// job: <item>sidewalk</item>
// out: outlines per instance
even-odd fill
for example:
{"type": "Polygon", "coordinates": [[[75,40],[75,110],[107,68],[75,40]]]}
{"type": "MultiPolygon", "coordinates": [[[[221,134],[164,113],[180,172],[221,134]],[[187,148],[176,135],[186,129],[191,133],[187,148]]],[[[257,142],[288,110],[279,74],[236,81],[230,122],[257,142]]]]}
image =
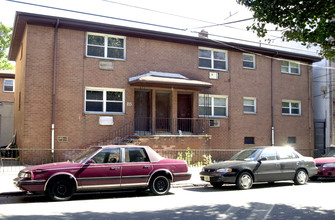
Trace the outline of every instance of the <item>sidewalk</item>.
{"type": "MultiPolygon", "coordinates": [[[[13,183],[13,179],[17,177],[19,170],[10,170],[0,169],[0,196],[3,195],[7,195],[19,193],[21,192],[13,183]]],[[[200,176],[199,174],[202,168],[203,167],[191,167],[190,166],[189,171],[192,175],[191,179],[187,181],[183,181],[177,182],[172,183],[171,187],[174,188],[190,187],[195,186],[204,186],[209,184],[205,182],[200,180],[200,176]]]]}

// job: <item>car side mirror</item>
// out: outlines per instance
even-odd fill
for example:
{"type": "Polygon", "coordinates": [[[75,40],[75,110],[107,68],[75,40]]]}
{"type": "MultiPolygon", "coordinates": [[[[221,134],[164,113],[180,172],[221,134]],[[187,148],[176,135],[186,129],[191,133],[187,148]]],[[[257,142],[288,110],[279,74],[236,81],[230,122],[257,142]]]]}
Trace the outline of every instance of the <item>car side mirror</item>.
{"type": "Polygon", "coordinates": [[[96,162],[92,159],[91,159],[87,161],[86,164],[94,164],[96,162]]]}
{"type": "Polygon", "coordinates": [[[263,157],[259,159],[258,162],[261,163],[262,161],[266,161],[268,159],[265,157],[263,157]]]}

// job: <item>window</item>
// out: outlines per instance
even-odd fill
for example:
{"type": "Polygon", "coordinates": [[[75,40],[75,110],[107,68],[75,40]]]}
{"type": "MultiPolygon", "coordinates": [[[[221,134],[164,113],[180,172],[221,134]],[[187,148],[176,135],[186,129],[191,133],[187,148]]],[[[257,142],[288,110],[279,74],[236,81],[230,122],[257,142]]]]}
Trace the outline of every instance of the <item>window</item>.
{"type": "Polygon", "coordinates": [[[243,57],[243,68],[255,69],[255,55],[249,54],[245,54],[244,52],[243,57]]]}
{"type": "Polygon", "coordinates": [[[101,151],[92,158],[91,161],[92,159],[94,163],[119,163],[120,161],[120,149],[118,148],[116,149],[105,149],[101,151]]]}
{"type": "Polygon", "coordinates": [[[227,117],[228,114],[227,109],[228,101],[226,96],[203,95],[199,95],[199,116],[203,116],[222,117],[227,117]]]}
{"type": "Polygon", "coordinates": [[[90,113],[124,113],[124,90],[120,89],[108,89],[90,88],[86,88],[85,105],[85,112],[90,113]]]}
{"type": "Polygon", "coordinates": [[[227,70],[227,51],[220,50],[216,50],[205,48],[199,48],[198,52],[199,62],[199,68],[213,69],[220,70],[227,70]]]}
{"type": "Polygon", "coordinates": [[[125,162],[148,162],[150,161],[148,156],[145,150],[146,149],[140,148],[126,148],[125,151],[125,162]]]}
{"type": "Polygon", "coordinates": [[[299,157],[289,148],[280,148],[282,149],[278,149],[278,151],[277,151],[279,159],[283,159],[281,160],[288,159],[294,159],[299,157]]]}
{"type": "Polygon", "coordinates": [[[4,79],[4,83],[3,90],[5,92],[14,92],[15,86],[15,80],[13,79],[4,79]]]}
{"type": "Polygon", "coordinates": [[[296,144],[296,137],[288,137],[288,139],[287,143],[290,144],[296,144]]]}
{"type": "Polygon", "coordinates": [[[255,144],[254,137],[245,137],[244,140],[244,144],[255,144]]]}
{"type": "Polygon", "coordinates": [[[296,62],[284,60],[282,60],[281,67],[281,72],[283,73],[287,73],[291,74],[300,75],[300,64],[296,62]]]}
{"type": "Polygon", "coordinates": [[[267,148],[265,149],[264,149],[261,155],[261,158],[266,158],[268,160],[277,160],[277,152],[275,148],[267,148]]]}
{"type": "Polygon", "coordinates": [[[256,99],[254,98],[244,98],[243,102],[244,112],[245,113],[256,113],[256,99]]]}
{"type": "Polygon", "coordinates": [[[94,57],[110,58],[113,59],[125,60],[125,37],[116,36],[110,35],[105,35],[89,33],[87,35],[87,56],[94,57]]]}
{"type": "Polygon", "coordinates": [[[282,114],[285,115],[301,115],[301,102],[299,101],[295,101],[283,100],[282,103],[282,114]]]}

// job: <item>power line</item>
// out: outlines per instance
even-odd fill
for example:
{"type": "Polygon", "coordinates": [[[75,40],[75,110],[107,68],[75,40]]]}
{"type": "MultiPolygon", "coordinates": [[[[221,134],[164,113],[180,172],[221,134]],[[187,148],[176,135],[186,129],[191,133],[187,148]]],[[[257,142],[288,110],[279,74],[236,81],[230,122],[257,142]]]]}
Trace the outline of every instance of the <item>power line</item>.
{"type": "MultiPolygon", "coordinates": [[[[41,7],[51,9],[64,11],[74,13],[83,14],[92,16],[105,18],[112,19],[129,22],[157,27],[171,29],[181,31],[186,31],[187,29],[178,28],[174,27],[161,25],[150,23],[137,21],[126,19],[108,16],[91,13],[61,8],[56,7],[37,4],[24,2],[15,0],[8,0],[6,1],[17,3],[24,4],[32,6],[41,7]]],[[[258,44],[260,43],[258,42],[252,41],[239,39],[230,37],[226,37],[221,35],[209,34],[209,35],[217,37],[225,38],[249,43],[258,44]]],[[[263,43],[261,44],[276,47],[290,49],[298,50],[307,52],[305,51],[307,50],[302,50],[300,49],[283,46],[276,45],[272,44],[263,43]]],[[[233,48],[238,49],[249,53],[253,53],[252,52],[244,50],[235,46],[233,48]]],[[[223,43],[225,42],[215,41],[226,45],[227,46],[233,47],[233,46],[223,43]]],[[[257,55],[266,57],[271,58],[262,54],[257,54],[257,55]]],[[[201,32],[191,31],[191,33],[199,33],[201,32]]],[[[320,66],[318,67],[322,68],[326,67],[320,66]]],[[[211,39],[209,39],[214,41],[216,40],[211,39]]],[[[303,64],[306,65],[308,64],[303,64]]],[[[311,66],[313,65],[308,65],[311,66]]]]}
{"type": "Polygon", "coordinates": [[[234,21],[224,23],[220,24],[217,24],[205,26],[192,28],[193,29],[197,29],[208,28],[218,26],[222,26],[224,25],[237,23],[246,21],[254,19],[255,18],[245,18],[247,19],[242,19],[234,21]]]}
{"type": "Polygon", "coordinates": [[[185,31],[185,29],[184,29],[173,27],[162,25],[155,24],[151,23],[137,21],[126,19],[108,16],[91,13],[81,11],[77,11],[68,9],[61,8],[50,6],[43,5],[25,2],[18,1],[14,0],[5,0],[7,1],[16,3],[25,4],[27,5],[41,7],[49,9],[59,10],[68,12],[81,14],[88,15],[92,16],[105,18],[123,21],[140,24],[158,27],[163,28],[171,29],[181,31],[185,31]]]}
{"type": "Polygon", "coordinates": [[[121,5],[138,9],[144,10],[161,14],[163,14],[176,17],[182,18],[190,20],[199,21],[204,23],[215,24],[213,25],[217,24],[214,22],[198,19],[190,17],[179,15],[171,13],[160,11],[152,9],[141,7],[133,5],[117,2],[110,0],[101,0],[109,3],[121,5]]]}

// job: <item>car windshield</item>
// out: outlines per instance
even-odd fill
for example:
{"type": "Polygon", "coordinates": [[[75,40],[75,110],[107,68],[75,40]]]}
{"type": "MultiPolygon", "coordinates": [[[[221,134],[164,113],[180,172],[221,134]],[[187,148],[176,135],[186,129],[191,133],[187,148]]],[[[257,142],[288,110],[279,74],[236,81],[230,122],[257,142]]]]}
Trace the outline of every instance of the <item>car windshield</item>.
{"type": "Polygon", "coordinates": [[[324,155],[324,157],[335,157],[335,150],[330,150],[329,152],[324,155]]]}
{"type": "Polygon", "coordinates": [[[99,149],[101,148],[97,147],[93,147],[91,148],[90,148],[86,151],[84,152],[79,156],[75,159],[72,161],[75,163],[82,163],[95,152],[99,149]]]}
{"type": "Polygon", "coordinates": [[[261,149],[245,149],[247,150],[243,150],[238,153],[231,158],[230,160],[242,160],[247,161],[256,160],[256,159],[261,151],[261,149]]]}

